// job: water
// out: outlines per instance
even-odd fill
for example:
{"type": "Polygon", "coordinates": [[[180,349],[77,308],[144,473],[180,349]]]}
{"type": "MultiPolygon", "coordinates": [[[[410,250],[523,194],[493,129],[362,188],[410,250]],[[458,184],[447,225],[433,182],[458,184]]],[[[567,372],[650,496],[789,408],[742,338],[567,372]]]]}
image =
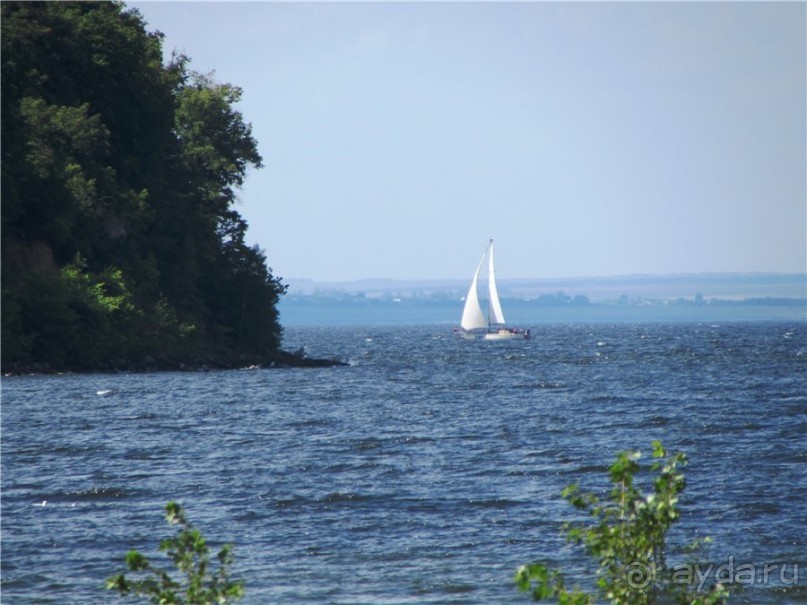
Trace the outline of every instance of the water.
{"type": "Polygon", "coordinates": [[[683,518],[670,535],[672,548],[708,534],[715,542],[701,557],[712,564],[752,564],[759,575],[732,598],[732,603],[807,603],[807,323],[558,325],[538,327],[531,342],[467,342],[454,338],[446,326],[288,328],[285,347],[305,346],[312,356],[339,356],[352,364],[343,368],[116,375],[10,377],[2,384],[2,597],[4,603],[91,603],[115,601],[103,588],[104,579],[122,570],[122,555],[133,547],[160,560],[156,544],[171,533],[161,514],[167,500],[178,499],[212,544],[235,543],[234,576],[246,580],[246,603],[525,603],[531,599],[516,592],[511,578],[518,564],[539,559],[567,570],[573,581],[587,585],[592,564],[563,537],[562,524],[577,517],[559,492],[575,480],[591,491],[606,487],[604,470],[619,450],[636,447],[648,452],[652,438],[689,454],[683,518]]]}

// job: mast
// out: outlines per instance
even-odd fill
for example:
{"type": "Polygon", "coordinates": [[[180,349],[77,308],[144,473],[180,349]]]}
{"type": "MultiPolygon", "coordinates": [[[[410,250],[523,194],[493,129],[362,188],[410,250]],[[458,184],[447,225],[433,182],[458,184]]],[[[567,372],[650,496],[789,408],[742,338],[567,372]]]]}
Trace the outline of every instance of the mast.
{"type": "Polygon", "coordinates": [[[488,256],[488,330],[490,333],[492,324],[491,319],[493,312],[493,289],[495,289],[493,258],[493,241],[492,237],[489,241],[488,249],[486,253],[488,256]]]}

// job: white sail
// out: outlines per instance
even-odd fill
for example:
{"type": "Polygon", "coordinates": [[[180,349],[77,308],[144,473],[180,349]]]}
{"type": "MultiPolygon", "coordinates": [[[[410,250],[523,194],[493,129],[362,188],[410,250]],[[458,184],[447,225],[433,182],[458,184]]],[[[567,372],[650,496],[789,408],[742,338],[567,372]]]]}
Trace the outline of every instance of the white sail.
{"type": "Polygon", "coordinates": [[[461,321],[461,327],[465,330],[471,330],[487,328],[488,324],[480,305],[477,290],[477,285],[478,277],[484,262],[485,256],[484,254],[477,268],[466,298],[461,321]]]}
{"type": "Polygon", "coordinates": [[[490,314],[490,324],[505,324],[505,320],[502,309],[497,290],[495,279],[493,251],[493,240],[491,240],[489,246],[488,261],[489,259],[488,276],[490,314]]]}

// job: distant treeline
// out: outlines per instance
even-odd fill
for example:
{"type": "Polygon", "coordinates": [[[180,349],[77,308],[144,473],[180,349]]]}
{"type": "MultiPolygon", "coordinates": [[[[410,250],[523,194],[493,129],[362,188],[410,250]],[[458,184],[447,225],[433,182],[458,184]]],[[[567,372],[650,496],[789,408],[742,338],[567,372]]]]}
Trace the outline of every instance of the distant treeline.
{"type": "Polygon", "coordinates": [[[4,371],[16,368],[69,369],[108,369],[179,362],[225,364],[238,359],[259,361],[277,354],[281,333],[275,304],[286,288],[268,269],[264,252],[245,243],[246,224],[233,205],[248,168],[262,166],[251,127],[235,108],[242,90],[191,71],[188,57],[176,54],[164,65],[161,34],[148,32],[139,12],[111,2],[2,2],[2,360],[4,371]]]}

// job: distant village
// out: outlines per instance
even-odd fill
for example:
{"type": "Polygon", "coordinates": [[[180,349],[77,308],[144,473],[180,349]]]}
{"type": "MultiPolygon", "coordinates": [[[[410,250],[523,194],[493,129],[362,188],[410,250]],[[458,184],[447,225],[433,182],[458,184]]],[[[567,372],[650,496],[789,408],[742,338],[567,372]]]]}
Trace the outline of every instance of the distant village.
{"type": "MultiPolygon", "coordinates": [[[[558,307],[583,306],[594,304],[643,306],[656,305],[739,305],[807,305],[807,276],[796,274],[696,274],[690,275],[605,277],[601,278],[534,279],[500,280],[498,287],[501,299],[529,301],[532,306],[558,307]]],[[[360,280],[349,282],[319,282],[303,279],[290,279],[288,292],[284,298],[289,301],[313,298],[337,301],[430,301],[437,302],[460,301],[467,295],[468,283],[461,280],[360,280]]]]}

